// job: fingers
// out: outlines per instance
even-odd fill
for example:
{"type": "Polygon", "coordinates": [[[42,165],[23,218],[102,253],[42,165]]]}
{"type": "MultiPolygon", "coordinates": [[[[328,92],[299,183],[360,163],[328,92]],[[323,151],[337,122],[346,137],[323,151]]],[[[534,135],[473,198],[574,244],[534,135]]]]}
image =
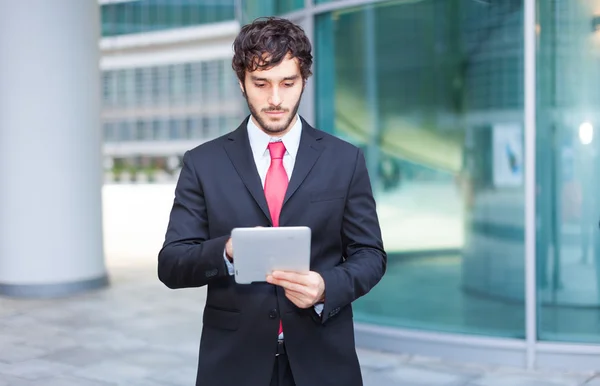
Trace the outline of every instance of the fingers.
{"type": "Polygon", "coordinates": [[[232,240],[230,237],[226,243],[226,246],[225,251],[227,259],[232,263],[233,263],[233,249],[232,240]]]}
{"type": "Polygon", "coordinates": [[[279,279],[274,277],[273,275],[269,275],[267,278],[267,282],[271,284],[278,285],[284,288],[284,289],[292,291],[303,294],[306,293],[306,289],[307,287],[301,284],[283,279],[279,279]]]}
{"type": "MultiPolygon", "coordinates": [[[[290,296],[299,300],[303,304],[308,304],[308,306],[315,304],[318,299],[319,293],[318,289],[314,287],[310,286],[306,286],[296,283],[275,279],[270,276],[267,279],[268,282],[272,284],[277,285],[283,288],[287,296],[292,300],[290,296]]],[[[295,301],[294,303],[299,306],[295,301]]]]}
{"type": "Polygon", "coordinates": [[[274,278],[280,280],[306,285],[310,283],[310,277],[308,273],[302,273],[282,271],[273,271],[271,275],[274,278]]]}
{"type": "Polygon", "coordinates": [[[276,271],[266,277],[267,282],[271,284],[277,285],[283,288],[287,298],[300,308],[307,308],[315,304],[321,299],[325,289],[322,277],[316,272],[303,273],[276,271]]]}

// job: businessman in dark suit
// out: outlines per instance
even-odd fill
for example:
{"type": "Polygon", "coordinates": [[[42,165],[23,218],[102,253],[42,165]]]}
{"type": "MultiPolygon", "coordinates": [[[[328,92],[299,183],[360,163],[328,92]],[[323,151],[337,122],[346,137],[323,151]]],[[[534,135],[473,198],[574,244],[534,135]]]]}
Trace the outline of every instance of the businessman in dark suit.
{"type": "Polygon", "coordinates": [[[312,127],[296,113],[312,63],[311,45],[301,28],[284,19],[267,18],[243,27],[234,44],[233,66],[251,113],[234,132],[199,146],[185,153],[164,244],[158,256],[158,276],[165,285],[172,289],[208,286],[200,348],[196,385],[219,386],[280,386],[363,385],[354,342],[352,302],[372,289],[385,273],[387,257],[383,247],[375,204],[363,154],[358,148],[312,127]],[[235,257],[230,238],[233,227],[308,226],[312,231],[310,273],[274,272],[261,283],[238,285],[232,276],[235,257]]]}

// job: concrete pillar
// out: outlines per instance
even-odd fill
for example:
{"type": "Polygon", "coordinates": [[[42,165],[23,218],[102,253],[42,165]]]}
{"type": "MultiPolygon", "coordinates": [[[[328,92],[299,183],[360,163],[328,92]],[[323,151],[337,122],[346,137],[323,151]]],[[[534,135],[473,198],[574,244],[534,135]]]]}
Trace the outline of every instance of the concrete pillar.
{"type": "Polygon", "coordinates": [[[99,33],[99,6],[96,0],[23,0],[0,2],[0,294],[21,297],[46,297],[61,296],[104,286],[108,283],[103,254],[101,197],[102,179],[100,113],[99,33]]]}

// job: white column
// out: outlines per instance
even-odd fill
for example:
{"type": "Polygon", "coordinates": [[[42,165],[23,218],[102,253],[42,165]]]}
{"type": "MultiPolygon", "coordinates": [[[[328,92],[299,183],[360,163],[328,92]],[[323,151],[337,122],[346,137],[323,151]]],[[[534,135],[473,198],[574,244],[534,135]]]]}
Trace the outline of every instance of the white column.
{"type": "Polygon", "coordinates": [[[107,285],[108,281],[103,257],[101,195],[102,179],[100,113],[99,34],[99,5],[95,0],[21,0],[17,1],[0,1],[0,294],[12,296],[43,297],[64,295],[107,285]]]}

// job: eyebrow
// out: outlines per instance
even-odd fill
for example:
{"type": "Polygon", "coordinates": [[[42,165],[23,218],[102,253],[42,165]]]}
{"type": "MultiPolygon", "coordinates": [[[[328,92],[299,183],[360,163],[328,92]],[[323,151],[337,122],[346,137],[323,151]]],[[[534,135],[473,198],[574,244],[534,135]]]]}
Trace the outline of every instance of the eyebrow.
{"type": "MultiPolygon", "coordinates": [[[[299,75],[295,75],[291,76],[288,76],[283,78],[282,81],[286,81],[297,80],[299,77],[299,75]]],[[[259,77],[252,75],[251,78],[254,81],[262,81],[269,82],[270,80],[266,78],[260,77],[259,77]]]]}

